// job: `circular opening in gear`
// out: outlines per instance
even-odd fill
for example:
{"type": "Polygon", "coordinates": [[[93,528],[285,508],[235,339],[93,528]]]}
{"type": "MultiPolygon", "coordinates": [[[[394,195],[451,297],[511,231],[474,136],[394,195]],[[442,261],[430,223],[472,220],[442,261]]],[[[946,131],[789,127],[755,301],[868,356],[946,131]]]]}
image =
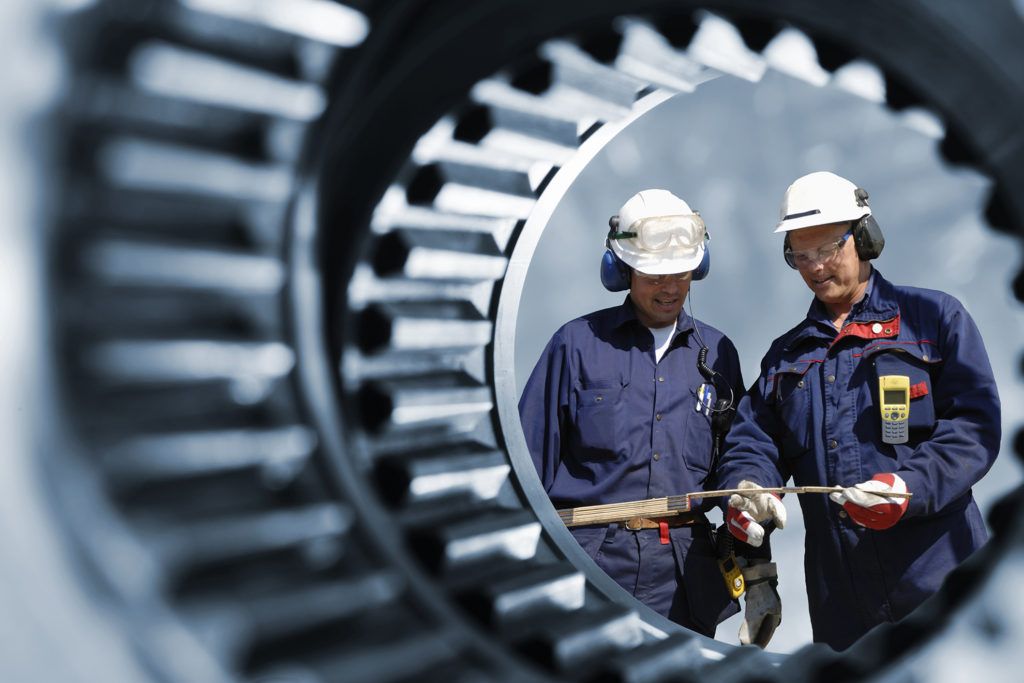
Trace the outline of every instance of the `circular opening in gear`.
{"type": "MultiPolygon", "coordinates": [[[[1016,374],[1016,339],[1001,333],[1009,321],[1016,329],[1024,324],[1024,315],[1005,286],[1017,266],[1018,254],[1011,238],[985,229],[982,214],[991,181],[968,169],[950,166],[940,158],[936,137],[941,135],[941,122],[921,110],[896,114],[878,103],[885,90],[876,69],[860,61],[836,75],[824,88],[771,69],[755,85],[727,75],[702,84],[694,93],[677,95],[630,124],[589,163],[554,211],[534,253],[520,303],[516,335],[515,380],[520,393],[552,333],[574,317],[622,303],[626,293],[606,293],[597,277],[608,219],[633,192],[656,187],[672,191],[702,213],[712,237],[712,271],[707,279],[692,284],[686,310],[698,319],[723,331],[737,345],[747,386],[758,378],[760,360],[771,342],[801,319],[811,298],[804,282],[780,258],[781,237],[772,232],[784,188],[796,177],[815,170],[831,170],[869,189],[872,207],[887,237],[885,253],[873,264],[893,283],[944,290],[962,301],[981,329],[1000,389],[1003,411],[1003,455],[973,491],[983,512],[1022,481],[1011,455],[1013,434],[1024,393],[1016,374]]],[[[803,566],[803,520],[795,495],[785,498],[791,523],[773,536],[773,553],[778,562],[785,617],[768,650],[792,653],[811,640],[803,566]]],[[[717,639],[736,644],[741,614],[719,624],[717,639]]]]}

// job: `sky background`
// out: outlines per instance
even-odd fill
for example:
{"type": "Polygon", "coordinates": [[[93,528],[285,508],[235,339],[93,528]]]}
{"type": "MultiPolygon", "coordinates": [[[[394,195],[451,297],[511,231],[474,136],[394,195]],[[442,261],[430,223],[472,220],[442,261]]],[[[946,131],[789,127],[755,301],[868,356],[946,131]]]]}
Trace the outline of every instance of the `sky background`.
{"type": "MultiPolygon", "coordinates": [[[[702,213],[712,238],[712,266],[709,278],[693,284],[687,310],[727,334],[739,350],[745,385],[756,380],[760,362],[771,341],[802,319],[813,295],[781,258],[781,238],[772,233],[783,192],[794,179],[810,171],[831,170],[869,190],[872,209],[888,240],[883,255],[873,263],[894,283],[941,289],[962,301],[981,329],[998,382],[1003,406],[1003,450],[993,469],[974,491],[983,512],[1021,481],[1021,470],[1012,453],[1012,439],[1024,410],[1024,392],[1019,373],[1024,310],[1011,296],[1010,282],[1022,259],[1018,243],[987,228],[982,216],[991,181],[969,168],[949,166],[937,152],[941,123],[925,112],[895,113],[835,85],[820,88],[770,69],[756,85],[727,75],[702,85],[693,94],[676,96],[629,127],[586,168],[553,215],[530,266],[519,313],[516,348],[516,378],[520,392],[549,337],[563,323],[587,312],[619,304],[625,295],[603,290],[598,275],[608,218],[635,192],[653,187],[669,189],[702,213]]],[[[779,568],[784,617],[769,650],[791,653],[811,640],[803,575],[803,521],[795,496],[786,499],[790,522],[772,540],[779,568]]],[[[869,69],[853,68],[846,85],[869,93],[880,86],[869,69]]],[[[718,639],[735,644],[739,615],[719,626],[718,639]]]]}

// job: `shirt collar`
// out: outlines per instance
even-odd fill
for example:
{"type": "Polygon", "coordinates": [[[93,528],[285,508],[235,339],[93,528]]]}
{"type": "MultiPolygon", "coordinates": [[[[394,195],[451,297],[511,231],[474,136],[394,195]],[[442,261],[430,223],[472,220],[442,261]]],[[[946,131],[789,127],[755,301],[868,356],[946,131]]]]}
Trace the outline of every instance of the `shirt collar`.
{"type": "MultiPolygon", "coordinates": [[[[863,297],[854,304],[844,323],[844,327],[852,323],[879,322],[891,321],[899,316],[899,309],[893,285],[882,276],[873,266],[872,268],[863,297]]],[[[822,337],[831,339],[841,333],[832,326],[832,319],[824,304],[815,297],[812,302],[805,318],[791,333],[785,344],[785,348],[792,348],[802,340],[811,337],[822,337]]]]}
{"type": "MultiPolygon", "coordinates": [[[[628,293],[625,299],[616,312],[613,322],[613,327],[617,329],[631,322],[635,321],[636,326],[646,329],[639,320],[636,315],[635,307],[628,293]]],[[[694,328],[693,318],[687,314],[685,308],[681,309],[676,322],[676,336],[682,333],[692,331],[694,328]]]]}

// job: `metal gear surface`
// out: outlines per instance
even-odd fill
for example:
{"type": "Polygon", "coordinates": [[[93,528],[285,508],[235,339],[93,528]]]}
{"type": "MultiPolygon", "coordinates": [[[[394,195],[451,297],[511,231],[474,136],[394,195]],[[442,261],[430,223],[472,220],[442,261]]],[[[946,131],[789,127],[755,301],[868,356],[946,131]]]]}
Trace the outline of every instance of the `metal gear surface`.
{"type": "MultiPolygon", "coordinates": [[[[829,74],[857,58],[874,63],[884,76],[889,108],[927,107],[943,120],[945,159],[975,167],[994,180],[986,217],[993,228],[1021,236],[1024,222],[1024,25],[1009,3],[676,1],[492,2],[166,1],[95,0],[47,10],[48,33],[66,65],[67,89],[42,114],[53,153],[41,155],[39,264],[48,319],[39,336],[46,355],[36,446],[15,456],[32,473],[20,512],[66,567],[54,589],[31,581],[29,563],[8,563],[9,590],[27,585],[26,604],[49,605],[44,592],[75,597],[67,613],[84,650],[114,653],[78,680],[234,681],[753,681],[954,680],[951,657],[965,657],[995,680],[1012,680],[1024,624],[1005,608],[1004,587],[1024,579],[1024,494],[1017,490],[991,515],[994,539],[906,621],[874,631],[841,656],[814,645],[786,658],[723,645],[676,627],[634,601],[596,568],[559,522],[533,474],[518,420],[511,377],[516,310],[532,251],[561,195],[606,142],[670,96],[699,97],[701,83],[720,72],[756,82],[768,67],[761,52],[786,26],[807,34],[829,74]]],[[[63,646],[43,618],[26,636],[56,651],[63,646]]],[[[34,680],[68,679],[57,664],[38,658],[34,680]]]]}

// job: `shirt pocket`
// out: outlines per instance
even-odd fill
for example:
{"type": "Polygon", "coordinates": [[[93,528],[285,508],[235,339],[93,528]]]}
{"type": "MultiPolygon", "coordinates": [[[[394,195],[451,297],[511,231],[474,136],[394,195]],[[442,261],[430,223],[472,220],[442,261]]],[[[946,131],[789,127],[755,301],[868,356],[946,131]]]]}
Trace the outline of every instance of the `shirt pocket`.
{"type": "Polygon", "coordinates": [[[710,465],[712,438],[711,416],[708,414],[715,404],[715,394],[714,390],[705,385],[705,391],[711,391],[710,398],[700,402],[700,410],[696,409],[700,397],[697,389],[692,390],[690,396],[685,405],[684,418],[685,422],[683,448],[683,458],[687,468],[703,474],[707,473],[710,465]]]}
{"type": "Polygon", "coordinates": [[[577,455],[582,460],[610,460],[616,458],[619,450],[622,445],[620,437],[623,420],[624,402],[623,392],[624,386],[620,380],[594,383],[577,389],[575,436],[578,444],[577,455]]]}
{"type": "Polygon", "coordinates": [[[781,442],[781,455],[786,458],[794,458],[802,455],[812,446],[812,431],[810,386],[813,375],[808,373],[812,363],[786,364],[776,367],[769,375],[767,386],[768,399],[783,427],[781,442]]]}
{"type": "Polygon", "coordinates": [[[871,360],[874,370],[869,388],[874,417],[880,423],[880,410],[879,377],[890,375],[908,376],[910,386],[910,408],[908,418],[908,431],[919,439],[927,438],[935,427],[936,417],[934,401],[932,374],[940,368],[942,361],[937,352],[931,345],[912,344],[875,347],[866,354],[871,360]]]}

